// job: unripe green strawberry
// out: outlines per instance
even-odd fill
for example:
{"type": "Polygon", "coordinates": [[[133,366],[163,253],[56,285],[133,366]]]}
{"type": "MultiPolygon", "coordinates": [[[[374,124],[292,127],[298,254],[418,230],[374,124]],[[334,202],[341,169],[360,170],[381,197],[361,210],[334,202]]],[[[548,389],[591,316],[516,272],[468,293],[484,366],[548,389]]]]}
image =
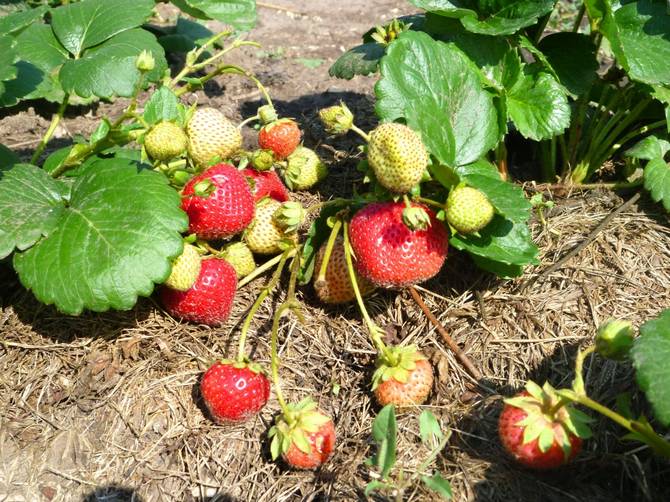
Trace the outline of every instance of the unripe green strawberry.
{"type": "Polygon", "coordinates": [[[319,116],[326,130],[329,134],[344,135],[352,128],[354,117],[352,113],[343,101],[339,105],[335,105],[321,110],[319,112],[319,116]]]}
{"type": "Polygon", "coordinates": [[[188,136],[188,153],[197,167],[204,167],[215,158],[228,159],[240,150],[242,145],[242,136],[240,130],[220,112],[213,108],[198,108],[188,123],[186,131],[188,136]]]}
{"type": "Polygon", "coordinates": [[[306,190],[310,188],[327,176],[327,167],[313,150],[299,145],[295,150],[287,159],[287,166],[283,171],[283,175],[286,185],[292,190],[306,190]]]}
{"type": "Polygon", "coordinates": [[[282,203],[270,198],[267,198],[260,201],[257,205],[254,219],[250,225],[246,230],[244,236],[245,241],[251,251],[258,254],[277,254],[282,252],[284,243],[297,242],[297,233],[289,233],[282,229],[275,219],[275,213],[282,208],[282,203]]]}
{"type": "Polygon", "coordinates": [[[171,122],[163,121],[154,126],[146,135],[144,139],[144,145],[148,155],[155,160],[166,161],[178,156],[186,150],[187,146],[187,137],[182,128],[176,124],[171,122]]]}
{"type": "Polygon", "coordinates": [[[468,234],[477,232],[490,223],[494,216],[495,210],[493,206],[482,192],[474,188],[463,186],[454,188],[450,193],[446,205],[446,216],[450,225],[461,234],[468,234]]]}
{"type": "Polygon", "coordinates": [[[392,192],[401,193],[406,193],[420,181],[426,169],[429,159],[427,151],[419,135],[407,126],[395,123],[386,123],[380,125],[370,133],[367,156],[369,164],[372,168],[379,183],[392,192]]]}
{"type": "Polygon", "coordinates": [[[242,242],[235,242],[227,245],[223,248],[220,256],[231,264],[239,277],[243,277],[251,273],[255,270],[256,266],[252,252],[246,244],[242,242]]]}
{"type": "Polygon", "coordinates": [[[201,257],[196,247],[190,244],[184,244],[183,253],[172,263],[172,270],[170,275],[164,284],[172,289],[180,291],[186,291],[191,288],[198,278],[201,268],[201,257]]]}

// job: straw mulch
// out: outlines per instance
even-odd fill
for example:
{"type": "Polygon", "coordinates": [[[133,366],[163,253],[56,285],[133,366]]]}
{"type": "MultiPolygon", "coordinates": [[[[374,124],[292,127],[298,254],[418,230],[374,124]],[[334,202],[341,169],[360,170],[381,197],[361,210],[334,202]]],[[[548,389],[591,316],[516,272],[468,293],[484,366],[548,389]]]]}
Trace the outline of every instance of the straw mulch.
{"type": "MultiPolygon", "coordinates": [[[[239,323],[264,281],[260,279],[240,292],[234,314],[225,328],[215,329],[181,323],[167,316],[149,299],[142,300],[134,310],[68,318],[36,302],[5,265],[0,269],[0,500],[284,501],[289,500],[362,500],[364,487],[372,477],[363,461],[373,453],[369,432],[377,409],[367,388],[375,355],[355,306],[336,309],[320,306],[309,288],[304,288],[305,324],[286,318],[281,337],[283,391],[291,401],[312,395],[336,422],[338,445],[332,460],[318,472],[293,472],[270,460],[265,435],[279,407],[274,397],[259,417],[241,426],[217,426],[208,419],[198,398],[197,379],[215,357],[234,356],[239,323]]],[[[503,397],[522,387],[527,378],[568,386],[576,348],[591,342],[596,325],[614,315],[639,324],[670,305],[670,231],[661,208],[646,201],[616,216],[588,247],[558,270],[523,289],[522,285],[580,243],[601,219],[624,201],[610,192],[594,192],[557,198],[555,208],[549,212],[546,227],[535,221],[533,234],[542,251],[542,264],[515,281],[501,281],[475,270],[466,256],[453,252],[440,276],[419,289],[425,301],[486,377],[478,385],[464,372],[407,292],[379,292],[368,299],[375,320],[387,329],[389,338],[419,344],[430,356],[438,376],[429,407],[454,434],[436,466],[452,482],[456,501],[565,501],[668,500],[667,466],[636,445],[619,441],[621,431],[603,419],[595,421],[596,439],[589,441],[575,465],[553,474],[534,474],[514,467],[503,455],[496,438],[496,419],[503,397]]],[[[630,365],[593,360],[587,364],[587,385],[593,396],[611,405],[617,392],[634,389],[630,365]]],[[[419,441],[416,409],[399,416],[398,464],[410,475],[426,454],[419,441]]],[[[253,325],[249,348],[253,357],[268,367],[270,318],[283,292],[265,303],[253,325]]],[[[405,500],[433,500],[416,484],[405,492],[405,500]]],[[[633,402],[644,410],[644,403],[637,396],[633,402]]]]}

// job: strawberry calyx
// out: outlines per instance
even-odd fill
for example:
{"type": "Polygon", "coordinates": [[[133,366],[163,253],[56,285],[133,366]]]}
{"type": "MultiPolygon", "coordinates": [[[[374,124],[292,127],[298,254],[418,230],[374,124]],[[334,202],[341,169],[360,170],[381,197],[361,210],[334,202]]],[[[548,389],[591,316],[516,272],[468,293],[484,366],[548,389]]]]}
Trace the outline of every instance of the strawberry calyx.
{"type": "Polygon", "coordinates": [[[289,118],[280,118],[282,119],[277,118],[277,119],[268,122],[264,122],[262,129],[267,132],[271,131],[272,129],[276,127],[287,123],[292,124],[296,122],[293,119],[289,118]]]}
{"type": "Polygon", "coordinates": [[[558,444],[563,451],[566,460],[571,456],[572,448],[570,437],[574,436],[584,439],[590,438],[592,434],[588,424],[593,421],[590,417],[564,400],[548,382],[541,387],[533,381],[528,381],[525,387],[525,392],[520,395],[503,400],[507,405],[521,409],[526,413],[525,417],[514,425],[524,428],[523,437],[523,445],[536,440],[540,451],[544,453],[550,449],[554,444],[558,444]]]}
{"type": "Polygon", "coordinates": [[[315,433],[324,425],[328,423],[331,419],[319,411],[315,402],[309,396],[298,403],[291,403],[287,405],[285,410],[276,418],[275,425],[268,431],[268,437],[272,438],[271,447],[271,453],[273,460],[288,451],[292,443],[299,449],[308,455],[311,451],[311,447],[307,437],[307,433],[315,433]]]}
{"type": "Polygon", "coordinates": [[[266,374],[260,364],[252,361],[246,356],[241,360],[223,359],[217,360],[220,364],[232,366],[237,369],[248,369],[256,374],[266,374]]]}
{"type": "Polygon", "coordinates": [[[328,134],[341,135],[345,134],[353,127],[354,115],[342,100],[339,105],[330,106],[319,111],[319,116],[328,134]]]}
{"type": "Polygon", "coordinates": [[[426,359],[424,355],[420,353],[415,345],[407,346],[387,346],[378,357],[376,363],[377,368],[372,378],[372,390],[376,389],[378,385],[391,379],[393,379],[401,383],[406,383],[411,373],[416,367],[417,361],[426,359]]]}
{"type": "Polygon", "coordinates": [[[304,220],[306,215],[305,211],[301,203],[296,201],[288,201],[282,203],[280,207],[273,213],[273,218],[277,225],[287,233],[293,233],[300,227],[304,220]]]}

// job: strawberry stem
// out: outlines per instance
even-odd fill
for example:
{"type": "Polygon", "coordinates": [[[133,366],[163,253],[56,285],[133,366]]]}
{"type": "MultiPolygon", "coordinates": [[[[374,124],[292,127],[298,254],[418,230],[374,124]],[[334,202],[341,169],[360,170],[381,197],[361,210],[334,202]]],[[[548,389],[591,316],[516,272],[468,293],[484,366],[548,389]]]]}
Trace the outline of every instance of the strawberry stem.
{"type": "Polygon", "coordinates": [[[278,307],[274,316],[273,320],[271,336],[271,367],[272,377],[276,395],[282,412],[285,417],[289,415],[289,409],[283,396],[280,383],[278,369],[279,371],[280,360],[278,354],[278,342],[279,322],[285,311],[292,310],[297,314],[302,322],[302,317],[297,309],[299,305],[295,296],[295,289],[300,262],[299,256],[295,256],[291,265],[291,274],[289,282],[289,287],[286,300],[278,307]]]}
{"type": "Polygon", "coordinates": [[[245,344],[248,332],[253,318],[263,302],[276,286],[279,282],[281,275],[289,254],[291,250],[286,250],[281,254],[279,263],[271,279],[261,292],[249,311],[243,325],[241,332],[238,348],[237,361],[241,363],[244,362],[245,356],[245,344]]]}
{"type": "Polygon", "coordinates": [[[60,104],[57,112],[53,116],[50,124],[45,134],[32,156],[30,163],[36,166],[36,164],[51,138],[64,114],[69,102],[69,94],[66,93],[63,100],[60,104]]]}
{"type": "Polygon", "coordinates": [[[352,260],[352,252],[349,240],[348,229],[348,223],[344,221],[344,232],[343,230],[344,243],[345,259],[349,276],[358,305],[367,327],[372,340],[379,353],[384,355],[389,352],[380,335],[381,329],[373,322],[368,313],[361,295],[357,280],[355,271],[352,260]]]}
{"type": "MultiPolygon", "coordinates": [[[[271,269],[281,261],[283,255],[278,255],[257,268],[252,272],[243,278],[238,282],[238,289],[246,285],[267,271],[271,269]]],[[[293,257],[297,251],[295,249],[291,249],[286,251],[288,252],[287,259],[293,257]]]]}
{"type": "Polygon", "coordinates": [[[415,196],[414,195],[413,200],[441,209],[445,209],[445,204],[436,201],[431,199],[419,196],[415,196]]]}
{"type": "Polygon", "coordinates": [[[241,129],[246,125],[249,123],[259,120],[259,115],[257,114],[242,121],[238,126],[239,129],[241,129]]]}
{"type": "Polygon", "coordinates": [[[583,376],[583,368],[584,362],[586,357],[595,351],[595,345],[578,352],[575,363],[575,378],[573,381],[573,389],[577,394],[582,395],[586,395],[586,394],[583,376]]]}
{"type": "Polygon", "coordinates": [[[337,219],[334,224],[329,237],[325,250],[322,262],[317,276],[316,283],[322,283],[325,281],[325,277],[327,269],[335,242],[342,226],[342,221],[339,219],[337,219]]]}
{"type": "Polygon", "coordinates": [[[359,128],[354,124],[352,122],[351,129],[364,139],[367,142],[369,142],[370,138],[369,134],[368,134],[359,128]]]}

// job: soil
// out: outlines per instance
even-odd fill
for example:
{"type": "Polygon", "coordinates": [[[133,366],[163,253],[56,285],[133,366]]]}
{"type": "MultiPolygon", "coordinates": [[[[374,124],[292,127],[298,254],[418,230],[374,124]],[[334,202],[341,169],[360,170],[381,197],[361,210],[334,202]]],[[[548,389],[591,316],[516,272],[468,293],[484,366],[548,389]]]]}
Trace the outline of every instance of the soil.
{"type": "MultiPolygon", "coordinates": [[[[311,395],[335,420],[338,440],[335,456],[318,471],[294,472],[271,460],[265,436],[279,408],[274,397],[259,416],[241,426],[217,426],[209,419],[198,394],[198,378],[214,359],[234,355],[241,320],[265,281],[261,278],[240,291],[229,324],[217,329],[177,322],[164,313],[152,299],[142,299],[133,310],[68,317],[38,303],[20,284],[10,268],[0,263],[0,501],[135,500],[223,501],[364,500],[364,487],[375,475],[363,462],[374,453],[369,433],[377,408],[368,389],[375,354],[355,306],[328,308],[318,302],[309,286],[300,292],[306,322],[287,317],[281,329],[282,385],[290,401],[311,395]]],[[[648,450],[619,440],[623,432],[606,420],[595,417],[595,435],[574,465],[552,473],[535,473],[517,468],[503,453],[497,441],[496,422],[504,397],[520,389],[528,378],[562,387],[570,384],[575,352],[592,340],[596,325],[610,317],[626,318],[638,325],[670,305],[670,232],[663,208],[646,200],[617,215],[589,246],[558,270],[545,276],[540,274],[585,239],[598,222],[624,201],[612,192],[544,193],[557,203],[546,215],[548,223],[532,222],[533,235],[541,250],[541,264],[516,281],[502,281],[477,271],[467,257],[453,251],[442,273],[418,289],[427,304],[486,377],[476,383],[467,375],[406,291],[379,291],[368,299],[371,315],[388,331],[388,338],[419,344],[436,368],[437,377],[428,408],[453,435],[434,467],[452,483],[455,501],[658,501],[670,499],[666,464],[653,457],[648,450]]],[[[350,193],[359,156],[356,137],[326,138],[315,119],[317,109],[344,100],[356,114],[358,124],[365,130],[374,125],[374,77],[344,81],[328,77],[328,68],[345,49],[357,44],[368,27],[413,10],[405,1],[355,0],[344,2],[277,0],[283,8],[259,6],[259,24],[249,37],[262,43],[263,49],[246,49],[231,60],[255,70],[270,91],[281,114],[297,118],[304,126],[306,145],[315,148],[330,166],[331,176],[309,200],[350,193]]],[[[41,103],[3,111],[0,126],[1,140],[27,161],[48,125],[54,107],[41,103]]],[[[217,79],[190,98],[217,107],[236,121],[254,114],[261,98],[254,85],[233,77],[217,79]]],[[[619,392],[633,390],[631,365],[593,359],[587,363],[587,385],[592,396],[611,405],[619,392]]],[[[77,134],[91,134],[100,116],[117,114],[126,104],[122,101],[71,108],[47,151],[69,144],[77,134]]],[[[398,465],[410,477],[427,453],[418,439],[417,409],[399,413],[398,465]]],[[[252,326],[249,347],[253,359],[269,367],[269,326],[273,311],[285,294],[281,290],[265,303],[252,326]]],[[[404,500],[431,500],[435,497],[415,483],[405,491],[404,500]]],[[[646,404],[634,393],[634,405],[644,410],[646,404]]]]}

